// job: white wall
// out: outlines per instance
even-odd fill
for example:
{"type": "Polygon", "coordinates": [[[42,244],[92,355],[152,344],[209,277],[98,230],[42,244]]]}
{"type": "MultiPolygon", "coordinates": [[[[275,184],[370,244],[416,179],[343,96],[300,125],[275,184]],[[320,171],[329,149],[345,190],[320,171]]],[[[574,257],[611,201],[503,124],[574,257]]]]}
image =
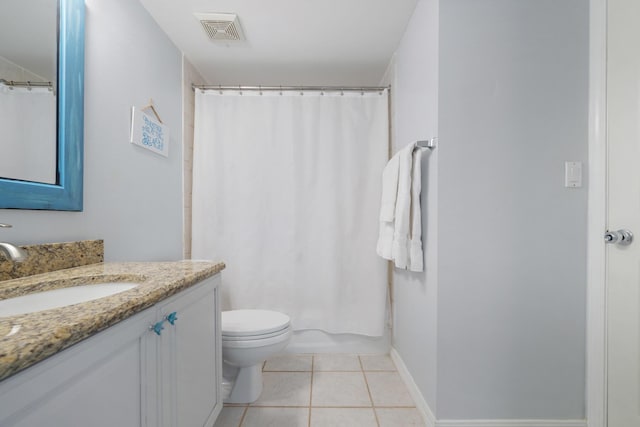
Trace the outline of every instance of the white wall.
{"type": "Polygon", "coordinates": [[[182,258],[182,235],[181,54],[137,1],[123,0],[86,0],[85,118],[84,211],[79,213],[46,211],[0,210],[0,222],[13,223],[14,229],[0,231],[0,240],[20,244],[105,238],[105,260],[172,260],[182,258]],[[144,106],[149,98],[153,99],[161,118],[170,129],[169,159],[128,143],[131,105],[144,106]]]}
{"type": "Polygon", "coordinates": [[[423,226],[426,222],[426,275],[395,271],[395,326],[393,343],[437,419],[584,419],[586,247],[586,186],[579,189],[563,188],[564,161],[587,161],[588,0],[448,0],[441,2],[421,0],[396,56],[395,130],[396,146],[431,136],[430,131],[438,129],[438,146],[425,165],[427,192],[423,197],[423,226]],[[439,45],[434,60],[434,38],[439,45]]]}
{"type": "MultiPolygon", "coordinates": [[[[437,200],[437,182],[438,150],[424,153],[422,165],[423,175],[421,204],[423,208],[422,228],[425,253],[425,273],[412,273],[394,268],[393,280],[394,320],[392,345],[396,349],[411,372],[417,385],[431,408],[436,407],[436,382],[437,270],[437,205],[430,200],[437,200]]],[[[396,52],[392,66],[392,119],[394,153],[412,141],[428,139],[438,135],[438,0],[420,0],[418,4],[401,43],[396,52]]]]}

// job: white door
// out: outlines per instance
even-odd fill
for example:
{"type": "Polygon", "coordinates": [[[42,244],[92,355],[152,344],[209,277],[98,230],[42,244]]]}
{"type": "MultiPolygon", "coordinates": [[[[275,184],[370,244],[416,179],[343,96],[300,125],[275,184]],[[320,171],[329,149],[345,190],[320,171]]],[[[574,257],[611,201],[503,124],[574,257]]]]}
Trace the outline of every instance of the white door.
{"type": "Polygon", "coordinates": [[[631,245],[609,244],[607,250],[607,303],[608,427],[640,427],[640,209],[640,24],[640,0],[608,0],[607,69],[608,182],[608,230],[628,229],[636,233],[635,240],[631,245]]]}

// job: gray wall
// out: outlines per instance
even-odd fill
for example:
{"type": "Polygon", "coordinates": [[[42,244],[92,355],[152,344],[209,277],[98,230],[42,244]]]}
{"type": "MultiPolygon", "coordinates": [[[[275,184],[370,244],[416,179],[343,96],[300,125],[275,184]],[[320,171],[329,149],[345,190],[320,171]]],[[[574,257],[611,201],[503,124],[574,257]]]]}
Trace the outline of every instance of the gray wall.
{"type": "MultiPolygon", "coordinates": [[[[425,252],[425,273],[415,273],[394,269],[394,291],[393,346],[403,360],[431,408],[436,408],[436,383],[437,269],[437,204],[429,202],[437,199],[437,178],[438,154],[437,150],[432,153],[425,152],[423,163],[422,201],[423,213],[422,223],[425,252]]],[[[438,0],[420,0],[418,4],[391,65],[393,148],[394,153],[411,142],[437,136],[438,121],[438,0]]]]}
{"type": "Polygon", "coordinates": [[[394,150],[414,140],[439,135],[438,147],[423,164],[423,219],[426,274],[394,270],[394,345],[437,419],[583,419],[585,414],[586,188],[570,189],[564,187],[564,161],[587,161],[588,0],[421,0],[392,63],[394,78],[394,150]]]}
{"type": "Polygon", "coordinates": [[[584,418],[585,389],[586,218],[587,188],[564,189],[564,161],[587,161],[588,0],[447,0],[440,3],[439,181],[438,304],[438,418],[476,419],[509,418],[584,418]]]}
{"type": "Polygon", "coordinates": [[[46,211],[0,210],[0,222],[13,223],[14,229],[0,231],[0,240],[20,244],[104,238],[106,260],[169,260],[182,258],[182,237],[181,54],[137,1],[121,0],[86,0],[85,121],[85,136],[84,211],[79,213],[46,211]],[[170,146],[168,159],[129,143],[130,107],[147,105],[149,98],[153,99],[160,116],[170,129],[170,146]]]}

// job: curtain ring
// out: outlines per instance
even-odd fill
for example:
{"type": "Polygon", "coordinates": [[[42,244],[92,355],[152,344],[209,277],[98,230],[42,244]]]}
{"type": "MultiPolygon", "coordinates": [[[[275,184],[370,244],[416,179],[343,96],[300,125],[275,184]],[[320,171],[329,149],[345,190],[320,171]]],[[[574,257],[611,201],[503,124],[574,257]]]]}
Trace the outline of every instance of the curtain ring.
{"type": "Polygon", "coordinates": [[[238,85],[239,95],[242,96],[243,94],[241,87],[241,85],[238,85]]]}
{"type": "Polygon", "coordinates": [[[261,85],[259,85],[259,93],[262,97],[263,93],[261,87],[261,85]]]}
{"type": "Polygon", "coordinates": [[[279,93],[282,97],[283,94],[282,91],[282,87],[280,84],[280,89],[279,93]]]}
{"type": "Polygon", "coordinates": [[[219,94],[222,95],[223,93],[221,87],[221,85],[219,85],[219,94]]]}

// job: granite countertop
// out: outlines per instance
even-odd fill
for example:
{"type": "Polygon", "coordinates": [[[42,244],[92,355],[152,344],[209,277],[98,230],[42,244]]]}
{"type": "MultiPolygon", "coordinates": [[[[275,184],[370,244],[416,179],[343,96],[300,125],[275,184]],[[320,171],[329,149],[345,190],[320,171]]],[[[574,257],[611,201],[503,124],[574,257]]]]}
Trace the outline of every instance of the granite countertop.
{"type": "Polygon", "coordinates": [[[149,307],[160,301],[212,276],[225,268],[223,263],[184,260],[175,262],[101,263],[72,268],[10,280],[0,281],[0,300],[36,292],[83,284],[94,284],[117,281],[123,281],[140,283],[137,287],[117,294],[91,301],[49,310],[0,318],[0,381],[149,307]]]}

